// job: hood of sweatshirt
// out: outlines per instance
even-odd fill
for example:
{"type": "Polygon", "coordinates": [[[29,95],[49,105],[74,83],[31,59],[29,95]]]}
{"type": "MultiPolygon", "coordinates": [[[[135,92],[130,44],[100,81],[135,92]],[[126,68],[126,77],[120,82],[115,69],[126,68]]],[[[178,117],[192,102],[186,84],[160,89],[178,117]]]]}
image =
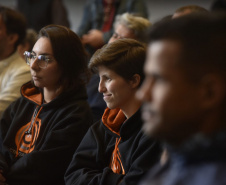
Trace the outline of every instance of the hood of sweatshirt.
{"type": "Polygon", "coordinates": [[[117,109],[119,108],[115,109],[112,109],[106,108],[104,113],[102,117],[102,121],[105,126],[111,131],[116,134],[120,136],[120,129],[123,123],[125,122],[126,118],[126,117],[122,111],[123,110],[117,109]]]}
{"type": "Polygon", "coordinates": [[[79,102],[84,103],[84,100],[87,99],[86,91],[83,85],[80,88],[62,93],[50,102],[45,104],[43,102],[43,95],[42,91],[33,85],[32,82],[28,82],[21,87],[21,94],[23,99],[25,99],[31,103],[34,104],[34,110],[29,122],[24,125],[18,130],[16,134],[15,141],[17,147],[16,152],[16,157],[18,156],[22,156],[27,153],[29,153],[33,151],[36,145],[36,142],[39,135],[41,126],[42,124],[42,120],[49,114],[49,110],[54,111],[58,106],[58,109],[60,106],[63,112],[64,108],[73,105],[70,103],[75,102],[79,104],[79,102]],[[43,111],[43,113],[42,117],[39,116],[43,111]]]}
{"type": "Polygon", "coordinates": [[[79,88],[64,92],[63,92],[55,98],[50,102],[45,104],[43,104],[43,94],[41,90],[33,85],[33,84],[30,80],[30,82],[24,84],[21,88],[21,94],[23,98],[27,99],[31,102],[39,106],[46,107],[52,107],[59,106],[64,104],[68,104],[68,101],[76,100],[87,100],[87,95],[85,86],[80,86],[79,88]]]}
{"type": "Polygon", "coordinates": [[[29,82],[25,84],[21,87],[21,92],[22,96],[28,99],[36,104],[40,106],[42,103],[43,99],[43,95],[39,89],[32,84],[32,82],[29,82]]]}

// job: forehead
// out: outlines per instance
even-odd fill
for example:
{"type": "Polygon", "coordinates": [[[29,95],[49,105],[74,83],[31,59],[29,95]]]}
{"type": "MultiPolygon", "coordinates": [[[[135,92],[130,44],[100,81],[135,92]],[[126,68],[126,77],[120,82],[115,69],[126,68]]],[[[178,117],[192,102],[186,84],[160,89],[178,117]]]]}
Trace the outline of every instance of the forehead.
{"type": "Polygon", "coordinates": [[[121,24],[117,24],[116,29],[115,27],[115,32],[121,36],[127,38],[133,37],[134,36],[133,31],[125,26],[126,25],[121,24]]]}
{"type": "Polygon", "coordinates": [[[160,41],[156,41],[150,44],[148,48],[147,57],[145,65],[145,71],[151,71],[155,69],[161,70],[165,69],[170,70],[176,70],[179,66],[178,62],[180,58],[181,54],[181,47],[179,43],[175,41],[167,40],[162,40],[160,41]]]}
{"type": "Polygon", "coordinates": [[[38,39],[33,48],[33,51],[38,54],[51,54],[53,53],[51,43],[49,39],[45,37],[42,37],[38,39]]]}
{"type": "Polygon", "coordinates": [[[99,75],[102,76],[100,75],[112,74],[116,74],[117,75],[114,71],[103,65],[101,65],[97,67],[99,75]]]}

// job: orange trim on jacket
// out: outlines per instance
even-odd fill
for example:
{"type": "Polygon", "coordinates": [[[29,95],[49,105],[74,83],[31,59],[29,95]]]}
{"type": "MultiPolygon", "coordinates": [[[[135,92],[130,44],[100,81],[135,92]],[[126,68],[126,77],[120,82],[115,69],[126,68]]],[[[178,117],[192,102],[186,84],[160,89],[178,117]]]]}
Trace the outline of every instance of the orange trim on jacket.
{"type": "Polygon", "coordinates": [[[123,112],[119,109],[112,109],[106,108],[104,113],[102,117],[102,121],[105,126],[114,133],[120,136],[120,133],[119,133],[121,126],[126,119],[126,118],[123,112]]]}
{"type": "Polygon", "coordinates": [[[15,143],[17,147],[16,153],[16,157],[18,157],[19,151],[25,153],[29,153],[33,151],[35,147],[35,144],[37,140],[39,133],[41,125],[41,121],[38,117],[43,107],[41,107],[42,103],[43,97],[42,93],[30,82],[25,84],[24,84],[21,89],[21,94],[25,97],[31,101],[36,103],[37,105],[31,118],[31,121],[22,127],[18,130],[15,139],[15,143]]]}
{"type": "Polygon", "coordinates": [[[40,91],[35,87],[34,87],[32,83],[26,83],[28,84],[24,84],[21,89],[21,94],[28,99],[34,102],[39,105],[41,105],[43,100],[43,96],[41,92],[40,94],[40,91]]]}
{"type": "MultiPolygon", "coordinates": [[[[106,108],[106,109],[103,115],[102,120],[103,124],[111,131],[119,136],[120,136],[120,130],[121,126],[124,122],[127,119],[121,109],[112,109],[106,108]]],[[[118,146],[121,140],[121,137],[116,139],[115,147],[112,153],[110,165],[110,167],[114,173],[121,174],[125,174],[125,172],[121,159],[121,155],[118,146]]]]}

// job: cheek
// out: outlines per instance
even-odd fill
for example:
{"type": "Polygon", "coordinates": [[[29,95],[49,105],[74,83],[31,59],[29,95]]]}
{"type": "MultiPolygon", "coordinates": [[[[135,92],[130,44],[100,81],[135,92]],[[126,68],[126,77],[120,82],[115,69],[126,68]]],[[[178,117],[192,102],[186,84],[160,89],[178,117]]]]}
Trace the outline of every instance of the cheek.
{"type": "Polygon", "coordinates": [[[62,73],[60,69],[57,67],[51,69],[47,71],[46,72],[47,78],[53,80],[54,81],[58,81],[60,78],[62,73]]]}
{"type": "Polygon", "coordinates": [[[167,107],[168,104],[172,101],[173,97],[173,96],[170,91],[170,87],[167,87],[159,85],[160,86],[158,86],[154,88],[153,87],[152,95],[153,99],[153,103],[155,107],[155,108],[160,109],[164,109],[162,108],[167,107]]]}
{"type": "Polygon", "coordinates": [[[111,37],[109,41],[107,42],[110,43],[111,43],[115,41],[117,39],[112,37],[111,37]]]}

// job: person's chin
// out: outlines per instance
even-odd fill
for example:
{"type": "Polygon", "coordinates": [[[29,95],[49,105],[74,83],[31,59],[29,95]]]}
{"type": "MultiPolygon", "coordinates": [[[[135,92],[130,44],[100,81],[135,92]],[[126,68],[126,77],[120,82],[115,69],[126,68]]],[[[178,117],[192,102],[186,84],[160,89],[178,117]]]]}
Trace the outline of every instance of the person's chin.
{"type": "Polygon", "coordinates": [[[110,109],[115,109],[115,107],[110,104],[107,104],[107,107],[110,109]]]}
{"type": "Polygon", "coordinates": [[[150,136],[153,135],[154,130],[154,126],[153,123],[152,123],[148,121],[144,121],[142,129],[145,134],[150,136]]]}

